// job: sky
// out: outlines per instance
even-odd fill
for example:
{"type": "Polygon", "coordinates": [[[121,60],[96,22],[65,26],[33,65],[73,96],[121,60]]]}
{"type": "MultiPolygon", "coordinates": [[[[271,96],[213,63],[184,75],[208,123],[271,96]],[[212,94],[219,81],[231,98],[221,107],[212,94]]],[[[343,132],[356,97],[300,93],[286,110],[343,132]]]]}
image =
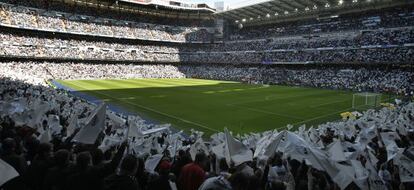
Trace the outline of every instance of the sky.
{"type": "Polygon", "coordinates": [[[181,0],[182,2],[197,3],[205,3],[212,7],[214,7],[214,2],[220,1],[224,1],[224,5],[225,9],[228,7],[232,9],[240,7],[245,6],[262,2],[268,1],[270,0],[181,0]]]}

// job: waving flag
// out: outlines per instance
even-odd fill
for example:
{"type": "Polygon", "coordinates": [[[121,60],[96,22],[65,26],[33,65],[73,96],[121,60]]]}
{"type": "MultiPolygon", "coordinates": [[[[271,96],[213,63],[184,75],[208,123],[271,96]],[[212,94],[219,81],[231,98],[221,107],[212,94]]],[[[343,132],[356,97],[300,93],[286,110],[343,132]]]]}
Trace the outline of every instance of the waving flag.
{"type": "Polygon", "coordinates": [[[347,160],[345,155],[344,152],[342,145],[340,141],[336,141],[332,143],[329,148],[328,151],[331,160],[339,162],[347,160]]]}
{"type": "Polygon", "coordinates": [[[146,171],[151,172],[149,173],[153,173],[155,169],[161,160],[163,156],[162,154],[155,154],[157,155],[150,156],[145,162],[145,167],[146,171]]]}
{"type": "Polygon", "coordinates": [[[18,176],[19,176],[18,172],[11,166],[7,163],[1,159],[0,160],[0,169],[1,173],[0,178],[0,187],[5,183],[10,180],[18,176]]]}
{"type": "Polygon", "coordinates": [[[225,129],[225,131],[226,147],[228,152],[229,157],[226,158],[226,160],[230,160],[234,162],[235,166],[236,166],[248,161],[252,161],[253,159],[253,155],[252,151],[239,141],[233,138],[227,129],[225,129]]]}
{"type": "Polygon", "coordinates": [[[104,129],[105,123],[106,106],[105,104],[101,104],[95,109],[86,121],[86,125],[77,133],[73,140],[80,143],[89,144],[94,144],[100,132],[104,129]]]}

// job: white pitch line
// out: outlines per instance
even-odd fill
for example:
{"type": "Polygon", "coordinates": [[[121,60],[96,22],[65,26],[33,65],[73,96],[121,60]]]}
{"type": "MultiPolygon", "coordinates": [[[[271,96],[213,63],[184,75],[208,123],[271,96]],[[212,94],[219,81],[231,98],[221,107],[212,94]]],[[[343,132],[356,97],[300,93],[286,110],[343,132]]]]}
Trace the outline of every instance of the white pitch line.
{"type": "MultiPolygon", "coordinates": [[[[175,116],[165,113],[159,111],[142,105],[131,102],[114,97],[103,93],[97,92],[96,91],[94,92],[120,101],[125,102],[128,104],[137,106],[147,110],[151,111],[155,113],[169,117],[175,119],[179,120],[183,122],[187,123],[207,129],[214,132],[220,132],[217,130],[213,129],[201,124],[191,121],[183,119],[179,117],[175,116]]],[[[79,85],[71,84],[79,88],[86,89],[82,87],[77,86],[79,85]]]]}
{"type": "Polygon", "coordinates": [[[242,101],[229,104],[231,105],[237,105],[249,103],[259,102],[270,101],[283,99],[292,98],[308,96],[318,94],[320,93],[309,93],[311,94],[301,95],[291,96],[277,97],[278,95],[270,95],[263,98],[265,99],[258,99],[247,101],[242,101]],[[270,98],[274,96],[276,97],[278,98],[270,98]]]}
{"type": "Polygon", "coordinates": [[[334,101],[325,103],[312,106],[308,106],[311,108],[317,108],[318,107],[327,105],[332,104],[343,102],[348,101],[350,100],[341,100],[339,101],[334,101]]]}
{"type": "Polygon", "coordinates": [[[332,113],[323,115],[316,117],[305,120],[295,123],[291,124],[294,125],[295,125],[303,123],[314,120],[328,116],[340,113],[346,111],[350,109],[352,109],[352,107],[342,110],[332,113]]]}
{"type": "MultiPolygon", "coordinates": [[[[295,125],[303,123],[317,119],[325,117],[331,115],[337,114],[342,112],[347,111],[354,108],[351,107],[340,111],[329,114],[327,114],[320,116],[305,120],[304,120],[300,122],[294,123],[291,125],[295,125]]],[[[392,99],[390,98],[386,99],[388,100],[392,99]]],[[[282,128],[284,127],[279,127],[282,128]]],[[[275,128],[278,129],[280,128],[275,128]]]]}
{"type": "MultiPolygon", "coordinates": [[[[333,113],[320,116],[316,117],[306,120],[305,120],[291,124],[290,125],[293,125],[293,126],[299,124],[314,120],[316,119],[325,117],[331,115],[336,114],[341,112],[346,111],[352,108],[349,108],[347,109],[333,113]]],[[[275,128],[273,129],[280,130],[278,129],[287,128],[285,127],[290,124],[287,124],[286,126],[278,127],[279,128],[275,128]]]]}
{"type": "Polygon", "coordinates": [[[268,114],[284,117],[286,117],[294,119],[299,119],[299,120],[303,118],[301,118],[292,116],[283,114],[280,114],[276,113],[263,110],[253,108],[245,106],[240,106],[231,104],[227,104],[227,106],[239,107],[242,108],[247,109],[251,111],[263,113],[268,114]]]}
{"type": "MultiPolygon", "coordinates": [[[[151,111],[155,113],[169,117],[175,119],[179,120],[183,122],[187,123],[201,127],[205,129],[207,129],[214,132],[220,132],[217,130],[213,129],[201,124],[195,122],[180,118],[181,117],[174,116],[170,114],[165,113],[151,108],[138,104],[124,100],[119,100],[121,99],[113,98],[124,102],[127,102],[125,103],[129,104],[140,107],[147,110],[151,111]]],[[[112,96],[107,96],[110,97],[112,96]]]]}

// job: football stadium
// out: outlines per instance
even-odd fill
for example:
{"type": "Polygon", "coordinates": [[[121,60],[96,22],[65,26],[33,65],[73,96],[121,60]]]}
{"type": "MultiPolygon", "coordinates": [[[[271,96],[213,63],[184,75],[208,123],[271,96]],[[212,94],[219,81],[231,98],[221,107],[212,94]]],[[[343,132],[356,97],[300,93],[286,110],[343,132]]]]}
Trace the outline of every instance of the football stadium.
{"type": "Polygon", "coordinates": [[[208,190],[378,190],[414,190],[414,2],[410,0],[0,0],[0,190],[208,190]]]}

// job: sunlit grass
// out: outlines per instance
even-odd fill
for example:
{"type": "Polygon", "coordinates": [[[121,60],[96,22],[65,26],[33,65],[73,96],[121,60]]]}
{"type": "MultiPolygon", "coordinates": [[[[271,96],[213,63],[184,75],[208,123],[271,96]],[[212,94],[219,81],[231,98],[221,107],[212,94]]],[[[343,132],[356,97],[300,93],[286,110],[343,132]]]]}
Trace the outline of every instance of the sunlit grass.
{"type": "Polygon", "coordinates": [[[130,79],[128,80],[78,80],[58,81],[62,84],[96,97],[109,103],[121,106],[129,111],[135,112],[147,119],[162,123],[172,123],[174,127],[187,130],[192,128],[204,131],[209,134],[218,131],[222,131],[225,126],[235,132],[242,133],[285,128],[288,123],[297,126],[304,124],[313,125],[328,121],[340,119],[339,113],[352,110],[352,92],[344,91],[309,88],[281,86],[255,85],[244,84],[235,82],[193,79],[130,79]]]}

